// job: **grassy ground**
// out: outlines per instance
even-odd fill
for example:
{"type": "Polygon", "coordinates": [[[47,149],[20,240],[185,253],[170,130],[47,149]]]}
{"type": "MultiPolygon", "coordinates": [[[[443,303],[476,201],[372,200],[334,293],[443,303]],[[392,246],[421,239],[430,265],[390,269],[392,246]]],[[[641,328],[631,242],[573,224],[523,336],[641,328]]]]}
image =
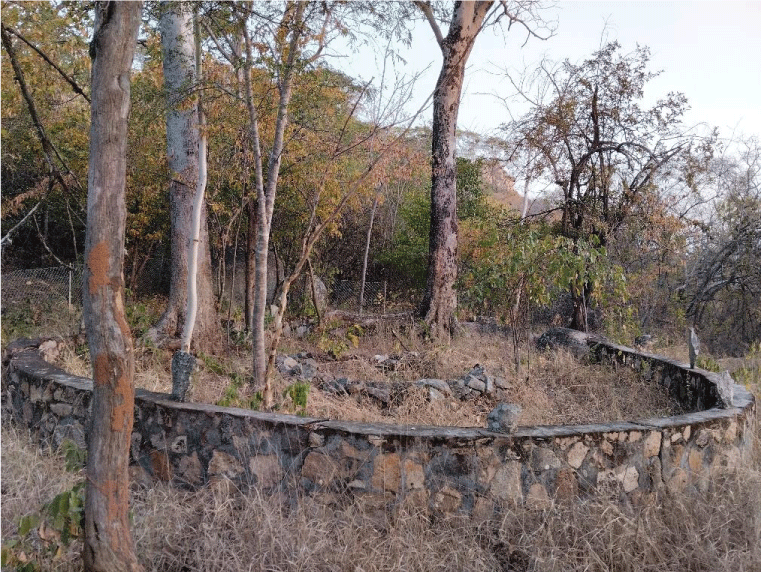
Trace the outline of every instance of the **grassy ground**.
{"type": "MultiPolygon", "coordinates": [[[[353,395],[340,396],[321,390],[316,380],[310,387],[305,410],[293,403],[283,391],[298,379],[273,375],[278,410],[292,413],[299,412],[308,416],[366,422],[462,426],[484,426],[487,414],[501,401],[517,402],[523,409],[519,425],[554,424],[580,424],[672,415],[679,412],[678,407],[658,385],[645,382],[632,369],[610,365],[582,363],[564,352],[541,354],[526,344],[519,352],[520,369],[516,371],[512,344],[506,337],[471,334],[457,339],[448,346],[430,347],[407,333],[402,343],[413,351],[402,351],[396,338],[387,332],[377,332],[359,337],[357,348],[350,344],[336,360],[323,351],[323,333],[304,340],[287,340],[280,353],[310,352],[317,360],[321,371],[331,376],[390,384],[403,388],[392,407],[388,407],[367,396],[353,395]],[[491,375],[505,378],[508,388],[502,396],[491,395],[464,401],[453,398],[429,401],[426,389],[404,383],[426,378],[460,379],[478,363],[491,375]],[[402,355],[399,366],[392,371],[382,371],[373,365],[373,356],[379,353],[402,355]]],[[[251,370],[251,353],[244,346],[222,355],[201,356],[188,400],[204,403],[218,403],[232,392],[238,400],[227,404],[242,404],[254,395],[247,383],[251,370]]],[[[170,352],[138,346],[135,385],[152,391],[171,392],[170,352]]],[[[66,371],[85,376],[91,375],[88,354],[68,345],[63,348],[60,364],[66,371]]]]}

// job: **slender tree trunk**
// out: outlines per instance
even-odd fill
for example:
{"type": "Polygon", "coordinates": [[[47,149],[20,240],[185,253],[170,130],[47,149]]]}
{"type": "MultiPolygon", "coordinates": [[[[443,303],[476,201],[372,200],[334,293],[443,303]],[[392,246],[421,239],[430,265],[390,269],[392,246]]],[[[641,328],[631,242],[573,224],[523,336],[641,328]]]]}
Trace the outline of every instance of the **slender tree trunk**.
{"type": "Polygon", "coordinates": [[[363,264],[361,278],[361,282],[359,300],[359,313],[362,315],[364,303],[364,295],[366,279],[366,275],[369,252],[370,245],[375,216],[380,197],[380,191],[375,196],[372,207],[370,219],[367,232],[366,241],[363,259],[363,264]]]}
{"type": "Polygon", "coordinates": [[[433,106],[431,216],[427,283],[419,313],[430,327],[432,336],[439,339],[448,339],[455,326],[456,294],[454,287],[457,275],[458,227],[456,208],[456,172],[455,149],[457,119],[466,63],[482,24],[493,2],[489,1],[468,2],[456,2],[447,36],[442,35],[427,3],[417,3],[428,19],[435,34],[443,55],[442,67],[435,89],[433,106]]]}
{"type": "MultiPolygon", "coordinates": [[[[288,108],[292,94],[292,84],[296,58],[302,31],[302,24],[306,4],[289,2],[287,6],[280,26],[284,33],[290,36],[285,52],[285,60],[282,64],[282,73],[278,81],[279,102],[272,147],[269,155],[266,186],[259,182],[257,186],[257,214],[255,258],[255,283],[252,327],[253,367],[254,385],[263,388],[265,406],[270,408],[274,400],[267,373],[267,360],[265,326],[267,297],[268,254],[272,218],[284,143],[284,135],[288,120],[288,108]]],[[[252,129],[256,130],[254,138],[257,149],[255,156],[261,157],[258,132],[258,121],[252,121],[252,129]]],[[[246,49],[249,62],[251,62],[251,41],[246,33],[246,49]]],[[[261,181],[261,169],[258,165],[257,178],[261,181]]]]}
{"type": "MultiPolygon", "coordinates": [[[[170,290],[167,308],[157,324],[149,331],[148,336],[158,342],[166,338],[180,338],[185,325],[188,284],[188,254],[193,224],[193,208],[198,178],[199,136],[195,108],[183,105],[195,83],[195,49],[190,4],[168,3],[161,19],[164,77],[169,103],[167,118],[167,147],[169,167],[172,174],[170,186],[171,246],[171,267],[170,290]]],[[[205,203],[200,212],[200,234],[198,247],[197,308],[194,336],[194,346],[205,351],[212,351],[219,347],[222,338],[221,331],[215,308],[205,203]]]]}
{"type": "Polygon", "coordinates": [[[84,314],[93,368],[93,398],[88,440],[88,454],[85,507],[85,539],[82,557],[87,571],[141,571],[135,554],[128,513],[129,489],[128,464],[134,409],[134,360],[131,333],[124,314],[124,249],[126,218],[126,167],[127,121],[130,105],[130,73],[140,20],[142,2],[96,2],[94,34],[90,49],[92,59],[92,93],[87,212],[87,229],[83,286],[84,314]]]}
{"type": "Polygon", "coordinates": [[[256,228],[257,208],[254,201],[249,201],[248,208],[248,226],[246,240],[245,282],[245,312],[246,332],[253,332],[254,312],[254,302],[256,255],[256,228]]]}

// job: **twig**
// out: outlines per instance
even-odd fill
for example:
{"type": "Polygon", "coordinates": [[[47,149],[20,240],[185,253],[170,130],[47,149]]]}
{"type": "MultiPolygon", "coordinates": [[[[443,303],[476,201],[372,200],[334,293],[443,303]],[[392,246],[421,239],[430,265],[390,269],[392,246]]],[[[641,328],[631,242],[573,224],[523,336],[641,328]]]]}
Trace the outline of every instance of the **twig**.
{"type": "Polygon", "coordinates": [[[409,348],[404,342],[400,335],[395,331],[397,330],[391,329],[392,333],[397,339],[400,343],[400,344],[405,351],[409,352],[413,351],[409,349],[409,348]]]}

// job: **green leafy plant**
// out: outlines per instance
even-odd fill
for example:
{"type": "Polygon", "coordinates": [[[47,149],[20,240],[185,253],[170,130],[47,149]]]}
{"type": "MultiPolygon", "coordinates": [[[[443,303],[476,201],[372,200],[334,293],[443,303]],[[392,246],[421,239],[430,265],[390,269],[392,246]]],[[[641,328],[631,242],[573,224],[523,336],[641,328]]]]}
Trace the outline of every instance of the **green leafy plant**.
{"type": "Polygon", "coordinates": [[[698,355],[696,361],[696,367],[709,371],[714,372],[719,372],[724,371],[720,365],[716,360],[709,356],[705,355],[698,355]]]}
{"type": "Polygon", "coordinates": [[[302,416],[306,415],[306,410],[309,392],[311,387],[309,383],[303,382],[297,382],[290,385],[283,391],[283,397],[289,397],[297,409],[297,414],[302,416]]]}
{"type": "Polygon", "coordinates": [[[140,338],[148,331],[151,326],[157,322],[161,312],[161,306],[159,301],[155,299],[147,299],[126,304],[125,311],[126,317],[134,338],[140,338]]]}
{"type": "Polygon", "coordinates": [[[360,339],[364,334],[364,330],[360,325],[356,324],[352,324],[347,330],[346,334],[346,338],[351,342],[354,348],[358,348],[360,339]]]}
{"type": "MultiPolygon", "coordinates": [[[[84,524],[85,483],[82,479],[70,488],[59,493],[49,502],[43,505],[39,511],[35,511],[21,517],[18,524],[18,537],[3,543],[1,559],[3,569],[12,568],[18,572],[37,572],[41,570],[40,563],[27,554],[34,554],[35,547],[31,537],[33,532],[42,543],[45,552],[57,558],[72,541],[82,536],[84,524]]],[[[73,441],[66,439],[61,446],[66,471],[77,472],[84,468],[86,461],[86,450],[79,447],[73,441]]]]}
{"type": "Polygon", "coordinates": [[[323,333],[318,341],[318,347],[335,359],[339,359],[348,350],[348,346],[344,340],[335,336],[333,336],[327,333],[323,333]]]}

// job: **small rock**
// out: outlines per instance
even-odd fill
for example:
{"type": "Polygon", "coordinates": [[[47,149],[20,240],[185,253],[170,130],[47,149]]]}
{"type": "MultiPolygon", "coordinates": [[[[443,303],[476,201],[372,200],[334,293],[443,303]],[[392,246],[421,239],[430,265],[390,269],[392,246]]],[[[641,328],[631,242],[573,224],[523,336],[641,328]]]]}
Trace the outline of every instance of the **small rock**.
{"type": "Polygon", "coordinates": [[[307,335],[309,331],[309,327],[305,325],[301,325],[296,328],[296,335],[298,338],[302,338],[307,335]]]}
{"type": "Polygon", "coordinates": [[[297,360],[290,356],[286,356],[283,361],[283,366],[289,373],[299,366],[297,360]]]}
{"type": "Polygon", "coordinates": [[[415,385],[432,388],[436,390],[440,393],[447,396],[451,395],[452,391],[448,383],[443,380],[437,379],[422,379],[415,382],[415,385]]]}
{"type": "Polygon", "coordinates": [[[562,463],[551,449],[543,447],[536,447],[531,452],[531,466],[534,471],[538,472],[561,468],[562,463]]]}
{"type": "Polygon", "coordinates": [[[50,339],[39,344],[38,348],[44,360],[49,362],[53,362],[59,355],[60,351],[57,342],[54,340],[50,339]]]}
{"type": "Polygon", "coordinates": [[[381,364],[384,362],[389,359],[389,355],[385,354],[378,354],[374,356],[373,357],[373,361],[377,364],[381,364]]]}
{"type": "Polygon", "coordinates": [[[487,428],[491,431],[507,433],[514,431],[517,425],[518,420],[523,409],[517,404],[501,403],[489,413],[487,417],[487,428]]]}
{"type": "Polygon", "coordinates": [[[431,402],[447,398],[443,393],[432,387],[428,387],[428,400],[431,402]]]}
{"type": "Polygon", "coordinates": [[[369,386],[366,389],[367,394],[376,399],[380,401],[385,405],[388,405],[390,401],[390,392],[388,388],[382,388],[369,386]]]}
{"type": "Polygon", "coordinates": [[[301,361],[301,371],[300,376],[307,380],[310,380],[314,378],[317,372],[317,363],[314,359],[308,358],[301,361]]]}
{"type": "Polygon", "coordinates": [[[486,391],[486,383],[474,377],[470,376],[465,380],[465,385],[471,389],[483,393],[486,391]]]}
{"type": "Polygon", "coordinates": [[[346,395],[347,393],[345,383],[349,382],[345,378],[341,378],[336,380],[330,379],[323,380],[322,385],[322,389],[328,393],[339,395],[346,395]]]}
{"type": "Polygon", "coordinates": [[[365,384],[360,381],[351,381],[347,380],[345,387],[346,390],[349,394],[354,395],[361,392],[366,389],[365,384]]]}
{"type": "Polygon", "coordinates": [[[506,390],[510,388],[509,384],[504,378],[500,377],[495,377],[494,380],[494,385],[499,389],[506,390]]]}
{"type": "Polygon", "coordinates": [[[639,348],[646,349],[651,348],[654,344],[656,340],[655,336],[648,334],[637,336],[634,341],[634,345],[639,348]]]}

